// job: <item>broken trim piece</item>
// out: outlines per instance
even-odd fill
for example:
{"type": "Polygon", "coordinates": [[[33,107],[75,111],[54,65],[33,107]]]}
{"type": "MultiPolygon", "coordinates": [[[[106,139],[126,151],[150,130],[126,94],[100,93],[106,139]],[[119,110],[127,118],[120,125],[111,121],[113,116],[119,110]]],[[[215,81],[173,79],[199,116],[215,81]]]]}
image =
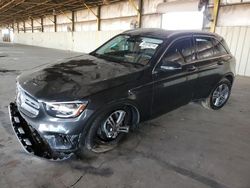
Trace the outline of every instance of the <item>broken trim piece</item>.
{"type": "Polygon", "coordinates": [[[36,155],[36,156],[52,160],[64,160],[69,158],[74,154],[70,153],[68,154],[61,152],[56,152],[50,149],[49,145],[39,134],[36,130],[27,124],[27,123],[22,117],[18,111],[16,106],[15,103],[10,103],[9,108],[10,122],[11,120],[13,130],[14,130],[16,136],[26,152],[30,154],[36,155]]]}

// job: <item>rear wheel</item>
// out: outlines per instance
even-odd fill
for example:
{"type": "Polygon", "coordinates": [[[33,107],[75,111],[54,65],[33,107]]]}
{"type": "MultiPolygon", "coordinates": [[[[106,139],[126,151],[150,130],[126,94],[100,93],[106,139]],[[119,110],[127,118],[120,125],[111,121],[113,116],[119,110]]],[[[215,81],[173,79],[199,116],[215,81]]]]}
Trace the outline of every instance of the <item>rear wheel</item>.
{"type": "Polygon", "coordinates": [[[217,110],[223,107],[227,102],[229,98],[230,97],[232,84],[231,83],[228,79],[223,79],[218,83],[211,93],[208,98],[206,98],[203,102],[202,100],[202,105],[206,108],[210,109],[217,110]]]}
{"type": "Polygon", "coordinates": [[[116,107],[111,110],[107,110],[100,113],[90,126],[89,130],[84,140],[82,145],[77,154],[81,157],[86,158],[96,157],[98,153],[102,153],[111,150],[117,146],[117,145],[124,137],[129,131],[131,126],[132,120],[132,114],[130,108],[121,106],[122,107],[116,107]]]}

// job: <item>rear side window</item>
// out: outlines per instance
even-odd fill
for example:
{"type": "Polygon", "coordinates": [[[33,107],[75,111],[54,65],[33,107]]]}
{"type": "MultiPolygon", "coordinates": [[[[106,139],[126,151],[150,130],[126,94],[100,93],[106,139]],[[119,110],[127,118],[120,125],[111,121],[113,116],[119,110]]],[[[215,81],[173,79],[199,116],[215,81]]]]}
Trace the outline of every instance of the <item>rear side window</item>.
{"type": "Polygon", "coordinates": [[[195,37],[196,48],[197,58],[198,60],[213,57],[224,55],[228,53],[226,49],[222,43],[218,40],[214,38],[208,37],[195,37]]]}
{"type": "Polygon", "coordinates": [[[214,45],[214,55],[223,55],[227,54],[227,52],[223,45],[217,40],[215,39],[213,39],[214,45]]]}
{"type": "Polygon", "coordinates": [[[209,58],[214,56],[214,52],[213,45],[214,47],[213,43],[212,38],[206,37],[195,37],[196,48],[197,54],[197,59],[204,59],[209,58]]]}
{"type": "Polygon", "coordinates": [[[164,61],[167,62],[176,62],[182,64],[188,63],[191,62],[194,56],[194,51],[192,47],[193,46],[192,43],[191,37],[189,38],[190,37],[186,38],[180,39],[174,42],[170,47],[167,52],[164,56],[164,61]]]}
{"type": "Polygon", "coordinates": [[[227,53],[230,53],[230,50],[227,44],[223,38],[222,37],[220,41],[224,48],[226,49],[227,53]]]}

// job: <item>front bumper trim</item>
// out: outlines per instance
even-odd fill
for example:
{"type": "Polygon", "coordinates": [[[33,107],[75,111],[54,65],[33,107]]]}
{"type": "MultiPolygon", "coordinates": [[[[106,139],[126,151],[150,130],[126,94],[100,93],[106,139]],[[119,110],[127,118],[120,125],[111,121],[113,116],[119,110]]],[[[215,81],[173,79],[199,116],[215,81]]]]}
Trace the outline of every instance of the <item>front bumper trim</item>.
{"type": "Polygon", "coordinates": [[[74,154],[70,153],[67,153],[55,151],[52,150],[49,145],[39,134],[36,130],[29,125],[28,124],[20,114],[15,103],[10,103],[9,108],[8,106],[9,111],[10,119],[14,132],[24,149],[26,151],[31,154],[44,158],[54,160],[64,160],[69,158],[74,154]]]}

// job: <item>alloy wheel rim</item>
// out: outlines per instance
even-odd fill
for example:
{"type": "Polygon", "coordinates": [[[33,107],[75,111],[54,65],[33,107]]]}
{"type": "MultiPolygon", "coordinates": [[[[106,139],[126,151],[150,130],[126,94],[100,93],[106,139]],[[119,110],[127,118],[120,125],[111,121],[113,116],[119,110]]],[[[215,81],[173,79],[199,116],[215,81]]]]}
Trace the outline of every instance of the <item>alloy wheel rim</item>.
{"type": "Polygon", "coordinates": [[[119,134],[119,133],[123,132],[124,133],[128,133],[129,131],[129,126],[125,125],[125,123],[126,111],[122,110],[117,110],[109,115],[108,117],[104,122],[101,127],[101,129],[107,139],[116,139],[119,134]]]}
{"type": "Polygon", "coordinates": [[[228,99],[230,90],[227,84],[222,84],[218,86],[213,93],[212,100],[214,106],[219,107],[223,105],[227,100],[228,99]]]}

